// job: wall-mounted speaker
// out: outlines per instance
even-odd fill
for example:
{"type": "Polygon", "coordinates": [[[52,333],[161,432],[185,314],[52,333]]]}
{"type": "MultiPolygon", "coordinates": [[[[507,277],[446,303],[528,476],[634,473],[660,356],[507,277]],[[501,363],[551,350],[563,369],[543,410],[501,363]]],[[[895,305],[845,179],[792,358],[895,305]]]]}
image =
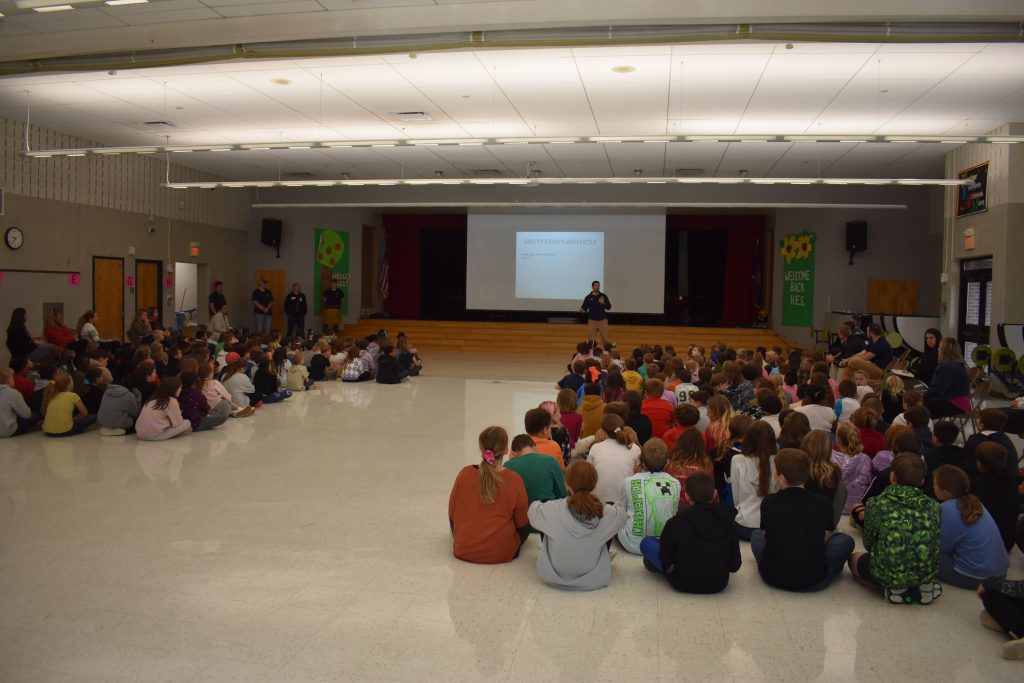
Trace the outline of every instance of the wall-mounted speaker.
{"type": "Polygon", "coordinates": [[[280,250],[282,238],[282,221],[270,218],[265,218],[262,220],[261,233],[261,244],[275,247],[277,251],[277,257],[280,258],[280,250]]]}
{"type": "Polygon", "coordinates": [[[852,221],[846,223],[846,251],[855,253],[865,251],[867,247],[867,225],[866,221],[852,221]]]}

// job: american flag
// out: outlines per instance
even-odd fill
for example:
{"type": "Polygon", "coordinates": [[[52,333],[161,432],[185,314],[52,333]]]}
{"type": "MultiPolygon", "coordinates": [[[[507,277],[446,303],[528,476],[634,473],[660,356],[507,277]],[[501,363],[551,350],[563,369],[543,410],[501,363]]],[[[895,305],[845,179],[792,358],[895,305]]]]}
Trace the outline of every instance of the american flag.
{"type": "Polygon", "coordinates": [[[387,255],[385,254],[382,265],[379,280],[379,289],[382,300],[387,299],[389,295],[389,264],[387,255]]]}

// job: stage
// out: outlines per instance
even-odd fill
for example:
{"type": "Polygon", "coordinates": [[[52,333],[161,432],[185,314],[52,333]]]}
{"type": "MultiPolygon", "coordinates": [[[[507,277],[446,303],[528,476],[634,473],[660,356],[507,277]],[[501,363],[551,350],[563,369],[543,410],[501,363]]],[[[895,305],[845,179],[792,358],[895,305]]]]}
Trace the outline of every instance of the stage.
{"type": "MultiPolygon", "coordinates": [[[[488,352],[570,355],[576,345],[587,338],[587,329],[583,323],[516,323],[365,318],[344,328],[343,334],[359,338],[384,328],[392,338],[404,331],[416,347],[422,351],[441,350],[472,352],[488,352]]],[[[628,353],[641,344],[673,345],[679,351],[691,343],[706,347],[723,342],[732,348],[748,348],[780,346],[785,349],[797,345],[769,329],[663,326],[616,325],[613,319],[610,326],[611,339],[621,351],[628,353]]]]}

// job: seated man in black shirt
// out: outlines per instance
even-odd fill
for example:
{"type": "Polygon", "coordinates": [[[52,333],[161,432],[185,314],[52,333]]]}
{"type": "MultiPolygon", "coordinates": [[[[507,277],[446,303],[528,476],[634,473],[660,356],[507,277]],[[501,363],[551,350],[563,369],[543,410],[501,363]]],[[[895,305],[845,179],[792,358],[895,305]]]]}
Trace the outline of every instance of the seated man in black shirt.
{"type": "Polygon", "coordinates": [[[840,573],[856,546],[850,535],[835,531],[831,503],[823,496],[805,490],[804,485],[810,475],[811,461],[807,453],[797,449],[787,448],[779,451],[774,458],[777,479],[781,490],[766,497],[761,504],[761,528],[753,531],[751,538],[751,547],[763,580],[770,585],[790,591],[809,592],[823,590],[840,573]]]}

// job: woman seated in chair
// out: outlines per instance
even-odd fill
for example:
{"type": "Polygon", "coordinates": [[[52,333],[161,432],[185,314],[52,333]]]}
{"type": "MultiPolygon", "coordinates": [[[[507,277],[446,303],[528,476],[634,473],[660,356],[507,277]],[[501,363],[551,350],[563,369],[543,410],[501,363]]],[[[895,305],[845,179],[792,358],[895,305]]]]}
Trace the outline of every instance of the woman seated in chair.
{"type": "Polygon", "coordinates": [[[938,357],[938,364],[933,374],[925,399],[925,406],[934,419],[960,415],[971,411],[970,383],[966,366],[960,351],[959,345],[955,337],[945,337],[939,342],[938,357]]]}

